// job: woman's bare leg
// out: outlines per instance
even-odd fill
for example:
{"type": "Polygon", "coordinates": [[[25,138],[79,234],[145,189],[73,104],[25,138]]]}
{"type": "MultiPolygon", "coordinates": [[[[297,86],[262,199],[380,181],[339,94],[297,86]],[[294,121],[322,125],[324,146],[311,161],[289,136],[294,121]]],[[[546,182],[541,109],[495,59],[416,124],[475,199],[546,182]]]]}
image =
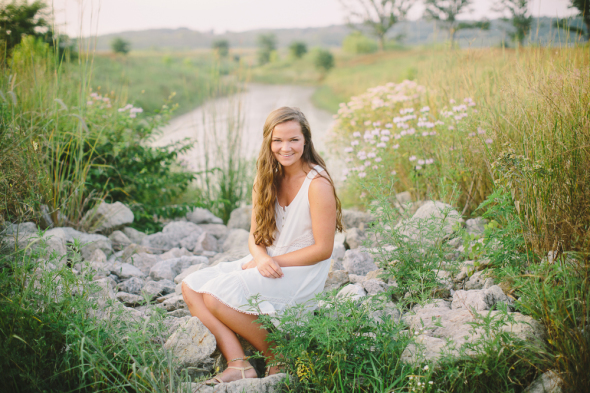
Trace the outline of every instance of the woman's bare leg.
{"type": "MultiPolygon", "coordinates": [[[[204,301],[204,295],[196,292],[191,289],[183,282],[182,287],[183,298],[187,304],[192,315],[197,317],[211,332],[215,337],[220,350],[228,362],[228,366],[237,367],[246,367],[250,366],[249,362],[244,360],[239,360],[230,362],[230,360],[238,358],[244,358],[245,356],[243,349],[239,341],[234,332],[210,312],[204,301]]],[[[227,369],[220,377],[224,382],[228,382],[242,378],[242,374],[239,370],[231,369],[227,369]]],[[[254,378],[257,376],[255,370],[251,369],[244,372],[247,378],[254,378]]]]}
{"type": "MultiPolygon", "coordinates": [[[[259,316],[246,314],[235,310],[221,302],[211,295],[203,294],[203,299],[207,308],[217,319],[234,332],[240,335],[250,343],[267,358],[267,361],[272,361],[274,356],[271,350],[275,345],[266,341],[268,331],[260,324],[255,322],[259,316]]],[[[278,371],[278,367],[272,367],[270,374],[274,374],[278,371]]]]}

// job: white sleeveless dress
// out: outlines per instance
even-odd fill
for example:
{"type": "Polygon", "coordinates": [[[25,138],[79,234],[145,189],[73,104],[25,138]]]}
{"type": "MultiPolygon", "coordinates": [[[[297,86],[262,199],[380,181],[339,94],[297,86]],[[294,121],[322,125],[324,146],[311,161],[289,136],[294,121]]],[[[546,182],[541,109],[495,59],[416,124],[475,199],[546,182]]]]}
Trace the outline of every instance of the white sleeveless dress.
{"type": "MultiPolygon", "coordinates": [[[[242,270],[242,266],[253,259],[251,254],[237,261],[223,263],[194,272],[183,280],[191,289],[199,293],[208,293],[232,309],[249,314],[281,314],[287,307],[305,302],[312,309],[314,304],[307,303],[323,290],[330,268],[330,258],[312,265],[281,268],[285,277],[280,278],[268,278],[261,275],[257,268],[242,270]],[[248,298],[259,295],[258,309],[253,309],[248,303],[248,298]]],[[[325,169],[318,165],[307,174],[300,189],[290,205],[284,208],[275,201],[275,215],[277,228],[273,245],[267,248],[268,255],[272,257],[295,251],[314,244],[308,194],[309,187],[312,179],[325,169]]]]}

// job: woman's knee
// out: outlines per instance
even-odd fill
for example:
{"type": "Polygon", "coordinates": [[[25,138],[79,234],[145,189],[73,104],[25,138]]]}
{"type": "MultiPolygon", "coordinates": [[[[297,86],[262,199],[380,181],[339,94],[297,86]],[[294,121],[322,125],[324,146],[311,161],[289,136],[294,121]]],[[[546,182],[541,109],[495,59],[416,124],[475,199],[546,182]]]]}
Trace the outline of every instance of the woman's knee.
{"type": "Polygon", "coordinates": [[[220,302],[214,297],[210,295],[205,293],[206,294],[202,294],[205,307],[214,315],[217,315],[219,310],[220,302]]]}
{"type": "Polygon", "coordinates": [[[192,290],[185,282],[181,282],[181,289],[183,297],[184,300],[187,305],[190,305],[195,303],[195,299],[196,297],[202,295],[192,290]]]}

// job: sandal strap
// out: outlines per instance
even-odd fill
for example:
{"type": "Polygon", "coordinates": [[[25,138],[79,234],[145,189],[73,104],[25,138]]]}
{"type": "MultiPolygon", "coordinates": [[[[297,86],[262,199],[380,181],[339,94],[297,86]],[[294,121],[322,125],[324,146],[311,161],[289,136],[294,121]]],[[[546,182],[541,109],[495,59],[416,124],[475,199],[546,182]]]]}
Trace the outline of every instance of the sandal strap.
{"type": "Polygon", "coordinates": [[[246,379],[245,372],[246,370],[253,369],[253,367],[252,366],[244,367],[237,367],[229,366],[226,368],[237,369],[235,370],[240,370],[242,375],[242,379],[246,379]]]}

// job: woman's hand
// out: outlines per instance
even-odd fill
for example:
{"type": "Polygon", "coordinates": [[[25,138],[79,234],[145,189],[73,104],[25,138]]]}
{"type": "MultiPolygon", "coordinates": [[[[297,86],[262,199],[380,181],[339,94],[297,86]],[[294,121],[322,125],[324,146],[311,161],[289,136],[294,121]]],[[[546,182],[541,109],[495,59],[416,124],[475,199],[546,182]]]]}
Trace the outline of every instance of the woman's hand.
{"type": "Polygon", "coordinates": [[[266,256],[255,258],[250,261],[242,266],[242,269],[245,270],[250,268],[257,267],[261,275],[268,278],[280,278],[284,276],[284,275],[280,267],[270,256],[266,255],[266,256]]]}

